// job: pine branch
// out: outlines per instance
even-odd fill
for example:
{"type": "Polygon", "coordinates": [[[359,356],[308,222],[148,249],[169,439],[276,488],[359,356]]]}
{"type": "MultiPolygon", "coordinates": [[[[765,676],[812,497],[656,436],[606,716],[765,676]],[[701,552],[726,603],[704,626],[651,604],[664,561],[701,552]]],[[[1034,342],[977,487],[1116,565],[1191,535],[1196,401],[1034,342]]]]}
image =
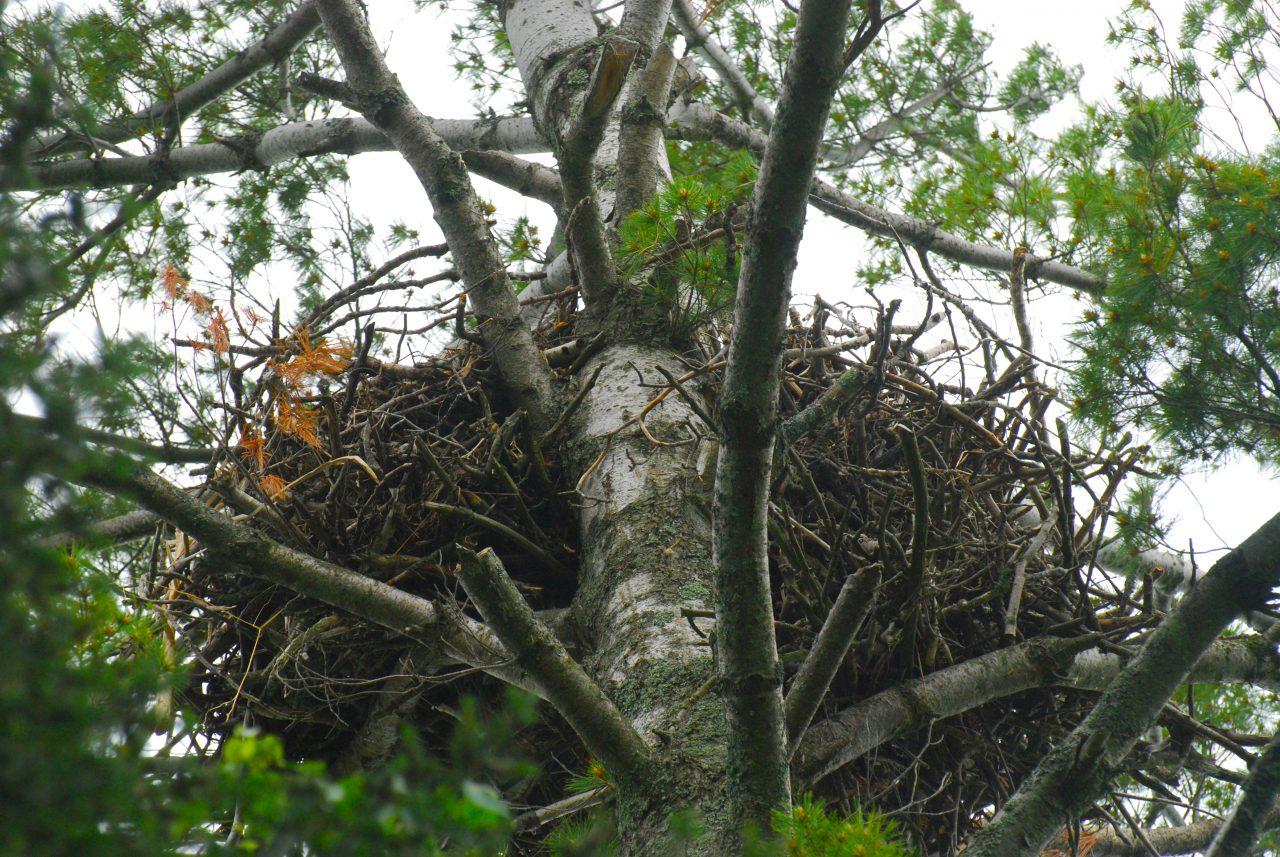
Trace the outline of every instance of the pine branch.
{"type": "Polygon", "coordinates": [[[91,134],[69,131],[45,136],[36,143],[29,154],[34,159],[98,150],[102,144],[117,144],[160,128],[176,130],[186,118],[266,67],[284,59],[320,25],[320,19],[313,0],[306,0],[254,45],[237,53],[230,59],[196,81],[174,93],[170,98],[156,101],[129,116],[94,127],[91,134]]]}
{"type": "Polygon", "coordinates": [[[782,93],[753,194],[745,232],[744,253],[720,406],[721,436],[714,491],[713,550],[716,580],[717,660],[729,727],[729,801],[735,824],[768,831],[772,810],[790,803],[790,781],[781,689],[781,672],[774,633],[767,553],[767,516],[773,449],[777,434],[780,361],[791,282],[806,211],[807,188],[812,184],[827,113],[841,74],[840,57],[851,4],[846,0],[807,0],[802,7],[782,93]]]}
{"type": "MultiPolygon", "coordinates": [[[[813,179],[810,201],[818,209],[840,221],[856,227],[869,234],[892,239],[952,261],[986,270],[1007,273],[1016,262],[1012,250],[974,243],[946,232],[932,223],[888,211],[860,200],[820,179],[813,179]]],[[[765,138],[759,131],[701,104],[676,106],[669,115],[675,126],[671,134],[679,139],[714,139],[728,146],[747,149],[758,154],[763,151],[765,138]]],[[[1076,267],[1025,254],[1024,276],[1052,282],[1090,294],[1102,294],[1106,281],[1100,276],[1076,267]]]]}

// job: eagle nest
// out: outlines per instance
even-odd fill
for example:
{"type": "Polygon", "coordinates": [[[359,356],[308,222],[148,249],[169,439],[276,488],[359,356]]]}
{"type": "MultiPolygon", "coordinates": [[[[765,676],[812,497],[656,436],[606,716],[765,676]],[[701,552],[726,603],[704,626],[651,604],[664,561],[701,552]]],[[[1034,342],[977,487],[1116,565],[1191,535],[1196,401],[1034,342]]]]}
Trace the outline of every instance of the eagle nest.
{"type": "MultiPolygon", "coordinates": [[[[783,446],[778,456],[768,525],[778,644],[789,675],[795,672],[848,575],[877,566],[882,576],[877,599],[815,719],[929,673],[1027,639],[1092,634],[1122,640],[1155,623],[1152,613],[1102,576],[1092,559],[1114,492],[1139,457],[1135,451],[1095,454],[1069,443],[1061,422],[1051,432],[1044,419],[1054,392],[1037,382],[1032,361],[1009,350],[1001,373],[952,358],[931,361],[885,310],[871,330],[854,324],[821,300],[808,318],[792,315],[780,402],[785,420],[815,402],[849,367],[864,367],[858,386],[829,417],[783,446]]],[[[480,347],[466,342],[428,363],[405,369],[357,359],[347,371],[347,385],[312,397],[318,420],[311,438],[268,424],[260,457],[227,456],[211,486],[224,502],[277,540],[417,595],[469,607],[454,578],[457,546],[494,546],[534,609],[553,619],[571,605],[578,552],[575,479],[500,394],[495,372],[480,347]]],[[[408,724],[427,748],[447,748],[462,695],[497,700],[498,682],[461,667],[423,668],[438,659],[401,635],[252,576],[209,567],[200,555],[152,583],[158,599],[179,575],[186,598],[168,601],[169,619],[194,655],[184,703],[202,716],[201,731],[217,739],[248,719],[282,738],[291,758],[325,760],[341,772],[374,762],[394,746],[386,722],[408,724]]],[[[1093,700],[1089,692],[1048,687],[1000,699],[884,744],[818,783],[827,800],[889,812],[928,853],[952,847],[1024,778],[1054,740],[1075,726],[1093,700]]],[[[564,797],[565,771],[587,763],[565,724],[551,714],[521,735],[521,750],[543,767],[513,799],[538,806],[564,797]]],[[[539,335],[543,346],[564,358],[560,372],[576,372],[573,298],[565,297],[539,335]]],[[[704,347],[685,355],[714,388],[720,372],[704,347]]]]}

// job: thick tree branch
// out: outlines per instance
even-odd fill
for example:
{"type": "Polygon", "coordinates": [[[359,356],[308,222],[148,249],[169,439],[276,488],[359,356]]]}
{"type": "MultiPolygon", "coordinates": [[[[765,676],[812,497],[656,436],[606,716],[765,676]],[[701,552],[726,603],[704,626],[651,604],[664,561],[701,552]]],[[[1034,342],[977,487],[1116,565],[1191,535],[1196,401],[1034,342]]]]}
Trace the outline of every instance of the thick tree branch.
{"type": "MultiPolygon", "coordinates": [[[[150,155],[77,159],[34,164],[27,170],[29,182],[21,187],[0,189],[46,190],[80,187],[102,188],[157,183],[172,183],[198,176],[244,170],[263,170],[292,159],[330,154],[353,155],[368,152],[394,151],[395,145],[379,130],[362,118],[332,118],[314,121],[285,124],[256,135],[225,139],[220,142],[182,146],[150,155]]],[[[514,154],[547,151],[547,147],[530,120],[524,116],[493,119],[467,120],[427,119],[433,130],[452,148],[458,150],[496,150],[514,154]]],[[[496,175],[485,175],[496,181],[502,182],[496,175]]]]}
{"type": "Polygon", "coordinates": [[[91,546],[122,544],[154,534],[157,527],[164,519],[157,514],[146,510],[138,510],[118,516],[90,523],[75,532],[65,532],[52,535],[41,539],[40,544],[46,547],[57,547],[70,545],[81,541],[91,546]]]}
{"type": "Polygon", "coordinates": [[[580,284],[587,299],[606,299],[616,291],[617,278],[595,181],[595,157],[604,136],[614,102],[622,88],[638,48],[637,43],[617,36],[607,39],[601,47],[580,111],[561,142],[558,157],[564,209],[569,214],[566,228],[581,278],[580,284]]]}
{"type": "Polygon", "coordinates": [[[546,204],[562,216],[562,200],[561,183],[556,170],[503,151],[492,150],[467,150],[462,152],[463,160],[471,172],[502,185],[524,196],[530,197],[546,204]]]}
{"type": "MultiPolygon", "coordinates": [[[[1213,818],[1206,818],[1180,826],[1168,826],[1143,829],[1143,835],[1159,855],[1189,855],[1203,852],[1209,845],[1217,831],[1222,827],[1223,821],[1213,818]]],[[[1144,843],[1127,834],[1123,836],[1112,829],[1107,829],[1098,832],[1088,853],[1090,857],[1150,857],[1151,852],[1144,843]]],[[[1273,812],[1268,821],[1268,829],[1280,828],[1280,812],[1273,812]]]]}
{"type": "Polygon", "coordinates": [[[566,3],[561,0],[512,0],[500,4],[503,24],[524,84],[534,116],[544,135],[546,149],[556,149],[576,117],[572,109],[575,92],[579,97],[583,86],[564,80],[573,70],[580,70],[582,52],[597,47],[598,31],[588,3],[566,3]]]}
{"type": "Polygon", "coordinates": [[[847,578],[816,639],[785,698],[784,708],[789,744],[794,749],[801,739],[865,618],[874,605],[876,591],[881,581],[879,568],[869,568],[847,578]]]}
{"type": "Polygon", "coordinates": [[[70,439],[76,439],[141,456],[157,461],[171,464],[188,463],[208,463],[214,457],[214,450],[206,448],[182,447],[152,444],[139,438],[81,426],[66,430],[59,428],[43,418],[14,414],[10,417],[33,431],[62,435],[70,439]]]}
{"type": "Polygon", "coordinates": [[[1051,839],[1062,819],[1078,817],[1101,795],[1142,731],[1150,726],[1168,699],[1204,651],[1238,614],[1264,606],[1280,579],[1280,515],[1275,516],[1225,557],[1186,595],[1149,638],[1139,654],[1124,669],[1083,722],[1043,760],[989,824],[979,831],[967,853],[975,857],[1012,857],[1033,853],[1051,839]]]}
{"type": "MultiPolygon", "coordinates": [[[[836,219],[876,236],[891,238],[912,247],[964,265],[1005,273],[1012,269],[1015,259],[1011,250],[978,244],[948,233],[932,223],[891,212],[860,200],[819,179],[814,179],[810,200],[815,207],[836,219]]],[[[762,153],[765,137],[753,128],[699,103],[675,107],[668,116],[677,126],[672,133],[681,139],[714,139],[726,145],[762,153]]],[[[1052,282],[1094,295],[1103,293],[1105,282],[1102,277],[1079,268],[1026,254],[1024,276],[1052,282]]]]}
{"type": "MultiPolygon", "coordinates": [[[[1037,687],[1058,686],[1104,691],[1125,666],[1121,656],[1096,649],[1087,637],[1080,641],[1053,638],[1032,640],[956,664],[873,696],[809,727],[792,761],[798,787],[808,787],[830,772],[853,761],[887,741],[916,730],[935,720],[955,715],[1003,697],[1037,687]]],[[[1195,682],[1245,683],[1274,691],[1280,690],[1280,656],[1263,636],[1218,640],[1196,662],[1187,680],[1195,682]]]]}
{"type": "Polygon", "coordinates": [[[499,248],[492,237],[461,157],[433,130],[429,119],[417,110],[386,65],[361,9],[354,0],[317,0],[322,19],[347,72],[347,82],[367,118],[390,138],[414,171],[428,195],[437,220],[451,248],[479,324],[480,333],[492,353],[506,389],[516,403],[527,412],[536,428],[548,426],[553,411],[550,369],[520,315],[520,307],[507,276],[499,248]]]}
{"type": "Polygon", "coordinates": [[[82,474],[79,481],[121,497],[127,497],[197,540],[223,566],[278,584],[389,629],[427,646],[433,659],[445,663],[461,662],[483,670],[502,680],[543,696],[543,690],[513,662],[489,629],[452,610],[441,609],[426,600],[369,577],[284,546],[212,508],[157,475],[136,468],[129,462],[116,461],[92,468],[82,474]]]}
{"type": "Polygon", "coordinates": [[[1268,826],[1268,818],[1274,807],[1276,795],[1280,790],[1280,733],[1277,733],[1251,765],[1248,776],[1242,786],[1242,796],[1223,825],[1215,835],[1206,857],[1229,857],[1248,853],[1260,835],[1268,826]]]}
{"type": "Polygon", "coordinates": [[[257,577],[275,582],[428,644],[438,645],[444,616],[432,603],[386,584],[281,545],[246,526],[239,524],[153,473],[136,469],[127,462],[116,462],[89,470],[81,479],[88,485],[131,499],[175,525],[202,543],[218,559],[257,577]]]}
{"type": "Polygon", "coordinates": [[[254,45],[240,52],[198,80],[179,90],[166,100],[157,101],[127,117],[92,128],[89,133],[71,131],[48,135],[37,142],[30,153],[31,158],[38,159],[78,152],[97,151],[102,143],[117,144],[159,128],[176,130],[182,122],[196,111],[249,78],[258,71],[287,57],[321,23],[313,0],[306,0],[254,45]]]}
{"type": "Polygon", "coordinates": [[[677,64],[675,56],[666,44],[662,43],[654,49],[647,64],[637,75],[622,113],[619,145],[617,187],[614,221],[620,222],[650,199],[665,179],[665,137],[664,130],[667,100],[677,64]]]}
{"type": "Polygon", "coordinates": [[[654,766],[650,751],[640,736],[602,691],[567,653],[561,643],[536,617],[505,571],[496,555],[488,548],[477,554],[459,548],[462,561],[459,578],[468,595],[518,663],[533,674],[549,700],[581,737],[588,750],[602,762],[623,788],[643,788],[652,781],[654,766]]]}
{"type": "Polygon", "coordinates": [[[819,426],[827,424],[840,409],[865,389],[873,374],[866,367],[852,367],[839,376],[822,394],[803,410],[787,419],[781,427],[781,435],[788,444],[792,443],[808,434],[819,426]]]}
{"type": "Polygon", "coordinates": [[[620,32],[640,45],[642,55],[647,57],[658,44],[666,28],[673,0],[626,0],[622,17],[619,26],[620,32]]]}
{"type": "Polygon", "coordinates": [[[790,802],[788,758],[781,692],[781,673],[774,634],[767,553],[767,518],[772,456],[778,428],[777,412],[781,351],[791,283],[806,210],[807,190],[812,181],[830,103],[842,73],[840,61],[850,7],[850,0],[808,0],[802,5],[783,89],[750,206],[726,372],[720,400],[721,434],[714,493],[713,548],[716,579],[717,660],[729,725],[729,800],[735,822],[768,831],[771,811],[790,802]]]}
{"type": "Polygon", "coordinates": [[[917,730],[934,721],[950,717],[986,703],[1034,687],[1048,684],[1069,667],[1077,653],[1097,645],[1094,637],[1038,639],[982,655],[881,692],[809,727],[792,760],[798,788],[807,788],[832,771],[855,760],[888,741],[917,730]]]}

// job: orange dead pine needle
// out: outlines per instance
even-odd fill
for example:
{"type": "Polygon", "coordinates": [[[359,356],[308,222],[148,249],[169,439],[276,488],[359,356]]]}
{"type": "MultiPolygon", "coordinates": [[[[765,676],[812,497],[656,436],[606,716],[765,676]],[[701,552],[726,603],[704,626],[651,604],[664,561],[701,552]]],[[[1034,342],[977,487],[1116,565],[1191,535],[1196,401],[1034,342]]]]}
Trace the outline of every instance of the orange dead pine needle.
{"type": "Polygon", "coordinates": [[[267,475],[260,480],[258,484],[264,495],[273,500],[279,500],[288,499],[287,485],[283,478],[276,475],[267,475]]]}
{"type": "Polygon", "coordinates": [[[161,275],[162,285],[167,295],[172,299],[176,299],[184,294],[189,284],[188,280],[180,274],[174,264],[168,263],[161,275]]]}
{"type": "Polygon", "coordinates": [[[214,313],[206,329],[212,343],[213,350],[217,353],[227,353],[230,349],[229,327],[220,307],[214,313]]]}
{"type": "Polygon", "coordinates": [[[239,443],[241,455],[245,458],[255,462],[259,470],[265,468],[266,456],[266,440],[254,427],[250,426],[241,431],[239,443]]]}

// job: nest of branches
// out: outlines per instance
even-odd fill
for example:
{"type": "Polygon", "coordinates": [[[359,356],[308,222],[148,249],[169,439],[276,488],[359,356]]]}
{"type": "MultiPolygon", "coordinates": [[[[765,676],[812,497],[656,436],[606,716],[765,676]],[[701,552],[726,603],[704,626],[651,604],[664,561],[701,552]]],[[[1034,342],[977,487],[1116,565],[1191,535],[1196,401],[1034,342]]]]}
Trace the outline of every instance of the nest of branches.
{"type": "MultiPolygon", "coordinates": [[[[1134,457],[1097,455],[1068,443],[1063,425],[1045,425],[1052,393],[1037,382],[1032,361],[1015,356],[968,388],[954,358],[932,359],[883,312],[875,328],[860,328],[820,301],[812,316],[792,318],[783,385],[783,418],[803,413],[850,368],[861,369],[856,391],[829,417],[793,437],[779,452],[769,524],[779,646],[789,671],[798,667],[848,576],[877,566],[882,577],[876,600],[816,719],[910,680],[1023,640],[1103,632],[1120,641],[1155,621],[1123,589],[1100,579],[1091,559],[1114,491],[1134,457]]],[[[346,373],[350,387],[317,395],[318,428],[311,440],[277,428],[267,431],[262,461],[237,460],[214,485],[222,499],[275,539],[413,593],[445,602],[465,601],[453,577],[457,545],[494,547],[536,611],[568,608],[573,597],[576,559],[575,478],[561,468],[554,450],[500,394],[496,376],[478,344],[464,343],[426,365],[403,369],[357,360],[346,373]]],[[[393,709],[429,746],[447,746],[459,695],[496,695],[496,684],[458,666],[424,677],[419,644],[248,574],[202,572],[198,556],[182,576],[185,600],[169,599],[171,620],[196,657],[185,701],[204,715],[204,732],[223,735],[245,719],[282,736],[289,755],[348,765],[353,753],[368,759],[369,723],[393,709]]],[[[952,848],[1025,777],[1051,742],[1076,725],[1092,698],[1084,691],[1044,689],[1000,700],[882,746],[818,784],[825,798],[891,813],[928,852],[952,848]]],[[[564,771],[576,761],[563,724],[553,722],[525,740],[531,758],[546,762],[543,785],[527,794],[529,801],[563,798],[564,771]]],[[[540,334],[543,346],[573,356],[573,299],[567,298],[540,334]]],[[[716,379],[714,362],[691,351],[690,365],[716,379]]]]}

